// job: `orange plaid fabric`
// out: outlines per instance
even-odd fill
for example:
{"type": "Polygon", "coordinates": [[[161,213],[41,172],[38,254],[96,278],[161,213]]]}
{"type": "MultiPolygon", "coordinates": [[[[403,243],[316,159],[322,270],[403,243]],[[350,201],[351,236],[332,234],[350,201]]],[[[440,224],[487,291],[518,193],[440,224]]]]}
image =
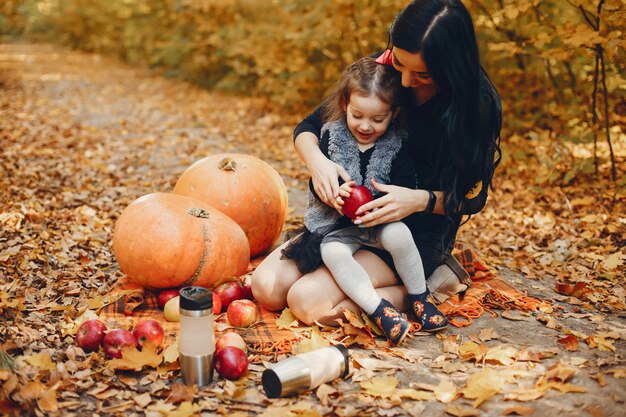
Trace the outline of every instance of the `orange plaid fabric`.
{"type": "MultiPolygon", "coordinates": [[[[527,296],[499,277],[494,276],[480,260],[472,249],[462,244],[456,243],[453,254],[468,272],[473,282],[472,286],[462,295],[456,295],[439,305],[439,309],[446,315],[451,324],[458,327],[467,326],[487,311],[494,315],[493,309],[535,310],[545,302],[527,296]]],[[[164,327],[168,339],[175,340],[179,324],[166,321],[157,303],[157,293],[146,290],[126,277],[118,281],[112,290],[109,298],[114,301],[104,307],[100,312],[100,317],[109,324],[121,327],[130,327],[140,319],[151,319],[159,321],[164,327]]],[[[290,344],[299,338],[298,334],[290,330],[278,329],[275,322],[279,314],[260,307],[261,320],[251,328],[237,330],[248,344],[254,348],[265,349],[269,348],[279,351],[290,351],[290,344]]],[[[256,267],[262,259],[257,258],[252,261],[250,271],[256,267]]],[[[220,322],[225,323],[226,318],[222,314],[215,319],[218,326],[220,322]]]]}

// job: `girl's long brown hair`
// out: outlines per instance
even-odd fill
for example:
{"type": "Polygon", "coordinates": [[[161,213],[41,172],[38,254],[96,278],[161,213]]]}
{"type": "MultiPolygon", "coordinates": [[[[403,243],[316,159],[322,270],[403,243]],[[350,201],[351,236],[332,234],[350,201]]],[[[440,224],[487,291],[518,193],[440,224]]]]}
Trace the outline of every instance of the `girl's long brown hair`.
{"type": "Polygon", "coordinates": [[[335,121],[345,117],[344,107],[348,105],[352,94],[358,94],[366,97],[374,95],[384,102],[390,105],[392,111],[394,111],[400,106],[401,98],[401,89],[400,74],[391,66],[376,63],[374,58],[368,57],[364,57],[349,65],[344,71],[342,77],[338,83],[336,89],[327,102],[324,108],[323,116],[325,122],[335,121]]]}

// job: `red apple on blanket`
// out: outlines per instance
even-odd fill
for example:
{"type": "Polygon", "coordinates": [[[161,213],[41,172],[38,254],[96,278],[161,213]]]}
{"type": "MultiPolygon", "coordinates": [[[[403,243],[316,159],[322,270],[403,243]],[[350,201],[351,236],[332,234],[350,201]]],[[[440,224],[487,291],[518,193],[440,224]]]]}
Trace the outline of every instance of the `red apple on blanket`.
{"type": "Polygon", "coordinates": [[[232,302],[227,309],[227,317],[230,324],[236,327],[248,327],[252,324],[257,321],[258,317],[257,309],[256,305],[253,301],[245,299],[240,299],[232,302]]]}
{"type": "Polygon", "coordinates": [[[76,343],[86,352],[90,352],[97,351],[104,340],[107,329],[106,325],[97,319],[89,320],[81,324],[76,334],[76,343]]]}
{"type": "Polygon", "coordinates": [[[133,335],[135,336],[137,342],[137,346],[140,350],[146,343],[150,343],[155,346],[159,347],[163,343],[164,337],[164,330],[160,323],[154,320],[149,319],[140,321],[135,327],[133,331],[133,335]]]}
{"type": "Polygon", "coordinates": [[[226,347],[232,346],[241,349],[245,353],[247,353],[247,345],[243,339],[238,333],[232,332],[227,332],[219,338],[216,342],[216,352],[226,347]]]}
{"type": "Polygon", "coordinates": [[[231,281],[220,284],[212,291],[217,294],[220,298],[222,302],[222,309],[227,309],[231,302],[235,300],[239,300],[243,298],[243,292],[241,284],[237,281],[231,281]]]}
{"type": "Polygon", "coordinates": [[[222,302],[219,296],[214,292],[212,294],[213,314],[215,315],[220,314],[222,309],[222,302]]]}
{"type": "Polygon", "coordinates": [[[252,293],[251,284],[251,277],[247,274],[245,281],[244,280],[242,287],[243,295],[243,299],[254,300],[254,297],[252,293]]]}
{"type": "Polygon", "coordinates": [[[159,293],[157,300],[159,308],[164,309],[165,304],[171,299],[175,297],[179,296],[180,292],[179,289],[167,289],[169,290],[164,290],[159,293]]]}
{"type": "Polygon", "coordinates": [[[116,329],[106,334],[104,338],[104,350],[107,355],[113,358],[122,358],[122,349],[126,346],[130,346],[134,347],[137,343],[135,337],[131,331],[120,329],[116,329]]]}
{"type": "Polygon", "coordinates": [[[240,349],[233,346],[227,346],[220,350],[215,355],[215,370],[223,377],[230,380],[235,380],[240,378],[248,371],[248,359],[246,354],[240,349]]]}
{"type": "Polygon", "coordinates": [[[371,192],[367,187],[359,185],[352,188],[351,192],[349,197],[343,198],[344,202],[342,209],[343,213],[351,219],[353,220],[357,218],[356,212],[362,205],[367,203],[373,200],[374,198],[371,192]]]}

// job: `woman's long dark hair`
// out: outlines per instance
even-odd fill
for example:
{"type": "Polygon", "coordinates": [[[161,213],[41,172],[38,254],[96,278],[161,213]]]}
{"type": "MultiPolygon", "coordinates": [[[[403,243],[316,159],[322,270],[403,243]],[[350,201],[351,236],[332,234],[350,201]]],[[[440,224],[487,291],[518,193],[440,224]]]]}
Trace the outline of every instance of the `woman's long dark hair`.
{"type": "Polygon", "coordinates": [[[501,159],[500,136],[502,113],[500,98],[496,89],[481,66],[474,28],[470,14],[460,0],[414,0],[396,18],[391,29],[391,42],[393,46],[413,53],[420,52],[432,78],[439,88],[443,107],[439,122],[443,127],[444,135],[436,161],[440,184],[446,196],[444,204],[446,213],[455,224],[460,224],[463,212],[472,214],[472,209],[464,206],[465,195],[482,179],[483,184],[490,183],[495,169],[501,159]]]}

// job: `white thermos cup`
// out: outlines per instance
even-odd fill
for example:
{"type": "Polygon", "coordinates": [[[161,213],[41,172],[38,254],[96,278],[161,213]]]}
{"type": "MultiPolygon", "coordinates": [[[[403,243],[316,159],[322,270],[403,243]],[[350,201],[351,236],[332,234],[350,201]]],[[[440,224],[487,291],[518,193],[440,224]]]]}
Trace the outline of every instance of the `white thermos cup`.
{"type": "Polygon", "coordinates": [[[313,389],[326,382],[345,377],[349,371],[349,350],[342,345],[337,345],[319,349],[309,352],[296,355],[281,361],[264,370],[262,377],[262,383],[266,393],[269,398],[283,397],[313,389]]]}
{"type": "Polygon", "coordinates": [[[179,342],[179,356],[183,381],[187,386],[196,384],[200,387],[207,385],[212,382],[213,366],[213,357],[215,350],[212,292],[204,287],[191,286],[182,288],[180,292],[180,319],[179,342]]]}

